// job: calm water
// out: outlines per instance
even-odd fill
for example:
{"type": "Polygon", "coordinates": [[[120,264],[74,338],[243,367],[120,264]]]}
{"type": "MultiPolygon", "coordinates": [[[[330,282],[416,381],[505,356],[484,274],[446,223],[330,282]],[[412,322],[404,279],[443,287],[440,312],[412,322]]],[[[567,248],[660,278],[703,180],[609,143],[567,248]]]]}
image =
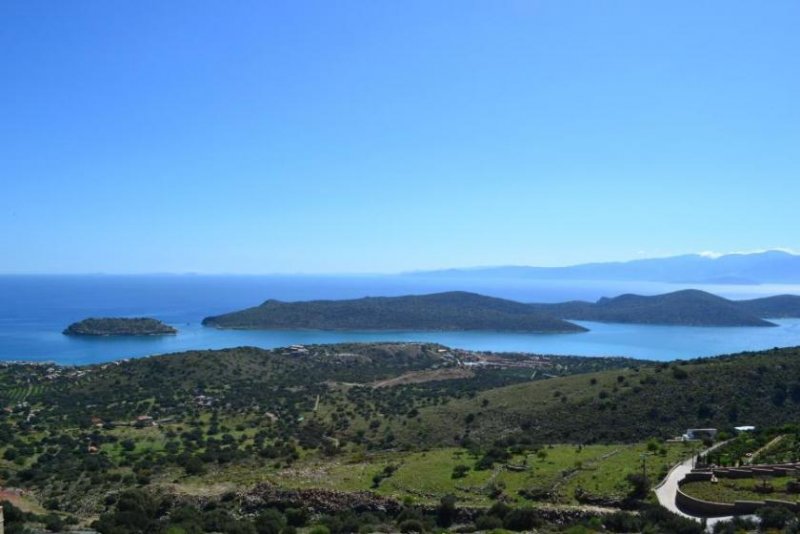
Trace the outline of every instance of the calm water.
{"type": "MultiPolygon", "coordinates": [[[[394,340],[432,341],[467,349],[585,355],[620,355],[659,360],[685,358],[800,344],[800,320],[779,320],[779,328],[707,328],[581,323],[592,331],[580,334],[515,334],[491,332],[380,332],[264,331],[229,331],[204,328],[199,324],[203,317],[258,304],[268,298],[292,300],[410,294],[459,289],[530,302],[596,298],[628,292],[651,294],[677,290],[682,286],[650,283],[463,280],[456,282],[401,276],[321,277],[285,276],[234,277],[230,276],[86,276],[56,277],[0,276],[0,360],[44,360],[67,364],[83,364],[187,350],[250,345],[268,348],[296,344],[394,340]],[[141,316],[157,317],[181,330],[177,336],[130,338],[74,338],[60,334],[69,323],[91,316],[141,316]]],[[[718,286],[702,288],[734,299],[782,293],[800,293],[798,286],[718,286]]]]}

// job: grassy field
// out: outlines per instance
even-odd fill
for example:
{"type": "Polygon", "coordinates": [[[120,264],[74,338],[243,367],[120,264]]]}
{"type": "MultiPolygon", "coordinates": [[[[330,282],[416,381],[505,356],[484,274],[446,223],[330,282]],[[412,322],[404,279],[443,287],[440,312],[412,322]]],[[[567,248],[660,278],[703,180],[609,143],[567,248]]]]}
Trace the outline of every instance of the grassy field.
{"type": "Polygon", "coordinates": [[[786,492],[787,482],[797,480],[793,477],[771,477],[766,479],[767,483],[772,485],[774,491],[770,493],[764,493],[756,491],[756,487],[764,484],[764,479],[759,478],[747,479],[719,479],[717,483],[707,482],[693,482],[685,484],[682,488],[684,492],[691,496],[708,501],[732,503],[737,500],[754,500],[775,499],[793,501],[800,499],[800,494],[786,492]]]}
{"type": "Polygon", "coordinates": [[[602,497],[622,497],[628,491],[627,474],[642,472],[642,454],[646,454],[647,474],[654,484],[668,468],[692,452],[682,444],[662,444],[660,452],[648,451],[647,443],[577,446],[573,445],[554,445],[545,447],[537,454],[513,456],[506,464],[497,464],[491,469],[475,470],[477,458],[462,448],[447,448],[411,453],[390,453],[367,457],[357,456],[327,460],[316,459],[299,462],[290,468],[259,473],[216,473],[213,478],[216,483],[244,475],[244,480],[268,480],[288,487],[337,489],[346,491],[369,490],[400,499],[410,498],[422,502],[435,502],[445,495],[454,493],[462,503],[487,506],[500,491],[511,501],[525,502],[519,491],[545,495],[547,501],[571,504],[576,503],[575,492],[577,488],[602,497]],[[460,464],[470,468],[462,478],[453,478],[454,470],[460,464]],[[375,484],[374,477],[384,472],[387,466],[394,466],[393,472],[375,484]]]}

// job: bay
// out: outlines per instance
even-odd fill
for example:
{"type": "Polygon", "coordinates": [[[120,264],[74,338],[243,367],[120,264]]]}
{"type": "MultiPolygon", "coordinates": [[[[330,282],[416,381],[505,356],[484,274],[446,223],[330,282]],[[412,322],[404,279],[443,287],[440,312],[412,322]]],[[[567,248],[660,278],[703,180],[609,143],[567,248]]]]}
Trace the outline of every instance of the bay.
{"type": "MultiPolygon", "coordinates": [[[[655,283],[550,281],[515,279],[446,280],[411,276],[220,276],[178,275],[120,276],[97,275],[91,276],[0,276],[0,360],[53,361],[60,364],[84,364],[173,352],[243,346],[270,348],[295,344],[389,341],[429,341],[464,349],[601,356],[627,356],[656,360],[669,360],[778,347],[800,345],[800,319],[776,320],[777,328],[714,328],[608,324],[580,322],[591,331],[578,334],[535,334],[488,332],[404,332],[274,331],[219,330],[200,326],[203,317],[256,305],[269,298],[291,300],[355,298],[365,296],[386,296],[452,290],[464,290],[527,302],[551,302],[574,299],[594,299],[626,293],[654,294],[686,288],[680,285],[655,283]],[[151,316],[177,327],[179,335],[158,337],[82,338],[64,336],[61,332],[68,324],[90,316],[151,316]]],[[[691,286],[731,298],[748,298],[783,293],[800,293],[800,286],[691,286]]]]}

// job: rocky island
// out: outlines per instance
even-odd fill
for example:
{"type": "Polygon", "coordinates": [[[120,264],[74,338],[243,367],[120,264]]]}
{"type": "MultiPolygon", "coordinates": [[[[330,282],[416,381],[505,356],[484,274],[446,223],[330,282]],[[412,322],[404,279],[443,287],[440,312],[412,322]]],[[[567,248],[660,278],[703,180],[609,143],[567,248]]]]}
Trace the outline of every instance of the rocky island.
{"type": "Polygon", "coordinates": [[[64,335],[87,336],[134,336],[157,335],[172,335],[177,333],[176,329],[158,320],[151,318],[88,318],[72,324],[63,331],[64,335]]]}

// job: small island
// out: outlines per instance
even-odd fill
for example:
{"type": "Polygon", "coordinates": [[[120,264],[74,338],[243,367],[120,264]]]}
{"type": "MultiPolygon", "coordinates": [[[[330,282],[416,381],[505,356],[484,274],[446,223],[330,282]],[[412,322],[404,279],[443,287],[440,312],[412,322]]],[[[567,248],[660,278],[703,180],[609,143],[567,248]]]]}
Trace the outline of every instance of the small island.
{"type": "Polygon", "coordinates": [[[173,335],[177,333],[176,329],[158,320],[151,318],[88,318],[72,324],[63,331],[64,335],[85,336],[141,336],[164,335],[173,335]]]}

